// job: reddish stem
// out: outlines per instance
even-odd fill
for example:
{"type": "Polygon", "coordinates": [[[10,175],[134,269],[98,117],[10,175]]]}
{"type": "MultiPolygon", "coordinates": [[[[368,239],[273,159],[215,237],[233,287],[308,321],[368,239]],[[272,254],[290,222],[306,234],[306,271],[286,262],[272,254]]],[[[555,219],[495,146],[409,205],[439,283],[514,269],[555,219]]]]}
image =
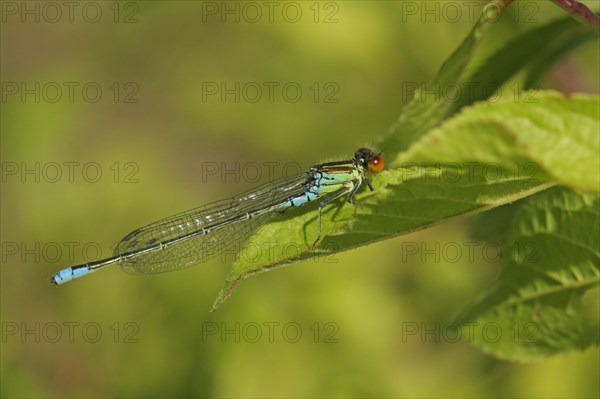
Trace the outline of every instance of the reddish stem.
{"type": "Polygon", "coordinates": [[[511,4],[514,0],[502,0],[500,4],[501,11],[503,10],[511,4]]]}
{"type": "Polygon", "coordinates": [[[583,4],[576,0],[554,0],[555,3],[561,7],[570,14],[571,14],[573,18],[581,22],[582,23],[591,27],[598,32],[600,32],[600,17],[583,4]]]}

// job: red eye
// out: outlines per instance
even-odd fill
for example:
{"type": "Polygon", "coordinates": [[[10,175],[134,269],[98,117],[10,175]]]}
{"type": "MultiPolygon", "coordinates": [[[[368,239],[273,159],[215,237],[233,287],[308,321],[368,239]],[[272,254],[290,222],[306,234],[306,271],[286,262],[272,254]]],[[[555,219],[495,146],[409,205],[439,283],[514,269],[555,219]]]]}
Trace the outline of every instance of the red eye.
{"type": "Polygon", "coordinates": [[[376,173],[377,173],[383,170],[384,166],[384,161],[382,156],[380,155],[375,155],[369,159],[368,163],[368,167],[371,172],[376,173]]]}

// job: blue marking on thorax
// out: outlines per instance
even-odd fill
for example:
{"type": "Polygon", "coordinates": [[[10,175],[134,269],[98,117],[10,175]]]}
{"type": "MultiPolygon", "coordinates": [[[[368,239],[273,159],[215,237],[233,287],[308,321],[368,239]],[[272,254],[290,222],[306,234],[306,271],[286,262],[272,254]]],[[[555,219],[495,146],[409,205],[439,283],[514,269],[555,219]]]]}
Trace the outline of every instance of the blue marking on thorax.
{"type": "Polygon", "coordinates": [[[276,206],[275,209],[280,210],[286,209],[290,207],[295,207],[303,205],[308,202],[314,200],[318,198],[320,189],[319,186],[319,182],[322,177],[322,173],[316,173],[313,175],[309,175],[306,180],[305,185],[305,192],[296,196],[295,196],[276,206]]]}
{"type": "Polygon", "coordinates": [[[308,191],[303,195],[299,197],[293,198],[290,201],[292,206],[300,206],[304,204],[317,198],[318,198],[318,194],[310,191],[308,191]]]}

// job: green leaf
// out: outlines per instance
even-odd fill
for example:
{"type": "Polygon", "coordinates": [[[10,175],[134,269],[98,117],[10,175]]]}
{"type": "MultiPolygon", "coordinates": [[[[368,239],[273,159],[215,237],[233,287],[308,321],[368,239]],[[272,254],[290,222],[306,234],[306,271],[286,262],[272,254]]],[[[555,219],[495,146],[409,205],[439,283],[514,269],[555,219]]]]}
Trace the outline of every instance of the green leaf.
{"type": "MultiPolygon", "coordinates": [[[[406,149],[428,131],[464,107],[479,101],[485,100],[500,92],[502,87],[510,78],[523,69],[528,70],[523,88],[533,88],[534,80],[561,55],[586,41],[599,38],[597,34],[569,17],[562,19],[523,33],[510,41],[485,61],[477,70],[467,77],[464,74],[485,31],[494,21],[485,11],[502,9],[508,5],[510,1],[498,1],[487,5],[481,17],[461,44],[442,66],[435,78],[430,82],[416,90],[412,99],[403,109],[399,119],[388,136],[378,143],[378,147],[384,150],[386,154],[396,156],[406,149]],[[545,46],[539,46],[542,41],[545,46]]],[[[519,97],[520,87],[505,90],[510,92],[519,97]]]]}
{"type": "Polygon", "coordinates": [[[542,358],[556,353],[585,348],[599,343],[598,320],[589,317],[580,299],[587,289],[600,286],[600,197],[594,193],[587,194],[577,193],[566,188],[557,187],[531,197],[519,210],[510,229],[502,273],[498,280],[458,318],[463,330],[463,336],[485,351],[500,358],[518,361],[528,361],[542,358]]]}
{"type": "Polygon", "coordinates": [[[322,239],[316,248],[311,248],[317,236],[317,218],[316,203],[286,211],[254,235],[252,241],[242,248],[213,309],[225,300],[239,283],[248,276],[307,259],[324,257],[323,263],[338,252],[428,227],[458,217],[468,215],[518,200],[553,185],[557,181],[567,181],[597,191],[598,173],[598,132],[599,117],[595,114],[599,106],[597,98],[578,96],[567,99],[555,93],[540,93],[534,104],[517,104],[507,101],[470,107],[438,128],[431,131],[403,154],[401,165],[372,177],[375,193],[362,191],[357,197],[357,206],[352,206],[341,199],[325,208],[323,214],[322,239]],[[576,171],[586,171],[583,177],[576,171]]]}
{"type": "Polygon", "coordinates": [[[312,245],[317,237],[317,221],[316,202],[303,207],[290,209],[281,215],[275,215],[274,220],[255,234],[250,242],[238,251],[232,249],[231,253],[238,252],[238,258],[234,263],[227,279],[213,306],[213,311],[230,296],[233,290],[247,277],[297,262],[314,258],[318,262],[328,263],[339,252],[359,246],[415,231],[441,223],[454,218],[468,215],[515,201],[549,187],[536,178],[522,177],[506,177],[491,181],[484,176],[482,168],[474,168],[467,171],[453,170],[449,177],[445,168],[427,168],[412,167],[385,171],[371,179],[377,192],[359,194],[356,206],[345,203],[342,199],[324,209],[322,230],[323,236],[318,246],[313,249],[312,245]]]}
{"type": "MultiPolygon", "coordinates": [[[[558,27],[560,33],[557,39],[553,39],[549,45],[541,46],[544,50],[533,59],[529,63],[526,67],[526,75],[523,80],[523,88],[527,90],[535,88],[535,83],[545,71],[555,64],[555,62],[568,52],[572,50],[576,47],[592,40],[600,40],[600,35],[579,24],[577,26],[567,25],[565,21],[565,27],[560,26],[558,27]]],[[[553,38],[557,33],[557,31],[553,31],[553,38]]]]}
{"type": "Polygon", "coordinates": [[[391,132],[385,139],[378,143],[378,147],[384,150],[386,154],[397,154],[406,149],[430,129],[440,124],[447,116],[454,105],[454,100],[446,94],[447,89],[460,81],[486,29],[496,21],[486,13],[486,9],[500,12],[513,0],[497,0],[490,3],[467,36],[460,45],[443,64],[434,79],[416,90],[410,102],[404,107],[397,123],[392,127],[391,132]]]}
{"type": "MultiPolygon", "coordinates": [[[[512,39],[490,57],[470,76],[460,83],[459,97],[455,100],[450,113],[454,113],[463,107],[479,101],[485,100],[502,90],[501,87],[513,76],[522,69],[527,68],[529,72],[524,88],[532,88],[535,79],[560,56],[577,45],[587,40],[598,38],[597,34],[571,18],[562,19],[523,33],[512,39]],[[545,43],[541,47],[540,43],[545,43]]],[[[516,96],[519,91],[518,87],[512,91],[516,96]]]]}
{"type": "Polygon", "coordinates": [[[535,174],[539,168],[548,179],[571,187],[589,191],[599,191],[600,173],[600,102],[597,96],[575,95],[569,99],[556,92],[536,92],[530,97],[525,96],[527,102],[515,102],[511,99],[503,99],[495,103],[482,103],[469,108],[438,129],[434,129],[399,157],[397,162],[445,163],[452,162],[474,162],[511,169],[517,174],[535,174]]]}

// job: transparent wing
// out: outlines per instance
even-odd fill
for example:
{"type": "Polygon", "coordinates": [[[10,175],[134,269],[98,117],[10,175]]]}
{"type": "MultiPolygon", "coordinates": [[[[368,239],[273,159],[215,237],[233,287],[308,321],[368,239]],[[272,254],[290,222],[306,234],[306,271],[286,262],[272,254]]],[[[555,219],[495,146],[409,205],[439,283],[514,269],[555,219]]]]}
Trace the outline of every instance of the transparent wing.
{"type": "Polygon", "coordinates": [[[220,253],[226,247],[240,245],[261,225],[265,223],[273,212],[262,213],[250,218],[228,223],[214,229],[210,228],[239,215],[283,202],[290,197],[302,194],[305,189],[306,174],[281,179],[265,184],[258,188],[228,199],[219,201],[168,217],[133,231],[121,240],[114,251],[115,255],[132,254],[126,258],[121,261],[121,266],[125,272],[140,274],[151,274],[179,270],[203,262],[220,253]],[[172,240],[179,240],[161,248],[145,252],[143,250],[172,240]],[[202,234],[203,229],[209,230],[208,234],[202,234]]]}
{"type": "Polygon", "coordinates": [[[180,270],[206,261],[219,254],[228,247],[236,247],[240,248],[242,244],[257,228],[263,224],[272,216],[272,212],[256,216],[249,220],[232,223],[205,235],[192,236],[175,244],[149,252],[143,253],[124,259],[121,263],[122,269],[128,273],[141,274],[152,274],[180,270]]]}

